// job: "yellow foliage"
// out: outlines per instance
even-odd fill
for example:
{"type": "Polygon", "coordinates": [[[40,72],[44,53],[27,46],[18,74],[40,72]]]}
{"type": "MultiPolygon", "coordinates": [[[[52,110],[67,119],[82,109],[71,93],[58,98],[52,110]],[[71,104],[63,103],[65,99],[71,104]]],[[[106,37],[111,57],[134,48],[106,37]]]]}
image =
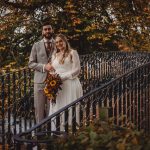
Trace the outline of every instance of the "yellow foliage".
{"type": "Polygon", "coordinates": [[[5,51],[6,47],[4,46],[0,46],[0,51],[5,51]]]}
{"type": "Polygon", "coordinates": [[[60,29],[59,32],[66,33],[69,31],[66,29],[60,29]]]}
{"type": "Polygon", "coordinates": [[[0,35],[0,40],[2,40],[6,39],[6,35],[2,34],[4,35],[0,35]]]}
{"type": "Polygon", "coordinates": [[[118,143],[116,146],[117,150],[125,150],[125,144],[123,143],[118,143]]]}
{"type": "Polygon", "coordinates": [[[88,26],[83,30],[86,32],[90,31],[90,26],[88,26]]]}
{"type": "Polygon", "coordinates": [[[79,18],[75,18],[74,20],[73,18],[73,24],[74,26],[80,24],[81,24],[81,20],[79,18]]]}
{"type": "Polygon", "coordinates": [[[75,31],[77,32],[81,32],[81,30],[76,29],[75,31]]]}
{"type": "Polygon", "coordinates": [[[134,145],[138,145],[139,143],[136,137],[133,137],[131,141],[134,145]]]}

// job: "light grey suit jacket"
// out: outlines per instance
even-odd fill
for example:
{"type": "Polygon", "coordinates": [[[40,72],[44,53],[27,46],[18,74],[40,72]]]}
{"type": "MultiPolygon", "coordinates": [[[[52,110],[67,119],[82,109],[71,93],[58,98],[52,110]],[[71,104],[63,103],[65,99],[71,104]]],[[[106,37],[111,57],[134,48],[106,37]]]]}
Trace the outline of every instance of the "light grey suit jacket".
{"type": "MultiPolygon", "coordinates": [[[[43,71],[43,66],[49,62],[51,58],[52,53],[50,53],[50,56],[47,56],[46,50],[44,45],[44,41],[43,39],[40,41],[33,44],[35,45],[33,45],[29,59],[29,63],[28,64],[29,68],[34,69],[34,83],[43,83],[45,81],[47,74],[47,72],[43,71]]],[[[53,38],[52,40],[52,51],[55,51],[56,47],[55,46],[53,38]]]]}

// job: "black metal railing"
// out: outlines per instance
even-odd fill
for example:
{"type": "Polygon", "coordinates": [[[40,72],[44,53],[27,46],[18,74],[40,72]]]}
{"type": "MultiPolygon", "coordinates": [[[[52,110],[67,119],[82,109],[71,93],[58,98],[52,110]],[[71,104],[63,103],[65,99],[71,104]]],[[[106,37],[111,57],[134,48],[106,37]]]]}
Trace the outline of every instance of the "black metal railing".
{"type": "Polygon", "coordinates": [[[149,53],[139,52],[100,52],[102,53],[97,53],[93,54],[81,56],[81,65],[82,67],[81,76],[80,78],[83,86],[84,92],[85,93],[86,93],[103,84],[125,73],[138,66],[150,61],[150,55],[149,53]]]}
{"type": "Polygon", "coordinates": [[[1,133],[0,139],[0,143],[7,145],[9,143],[8,147],[9,146],[10,146],[12,142],[12,135],[16,134],[17,133],[22,132],[28,129],[34,125],[36,123],[32,123],[34,122],[33,100],[31,100],[33,91],[31,80],[32,76],[32,73],[30,69],[23,69],[16,72],[8,73],[6,75],[2,75],[0,78],[1,85],[0,89],[1,93],[0,105],[1,109],[0,114],[0,135],[1,133]]]}
{"type": "MultiPolygon", "coordinates": [[[[0,108],[1,106],[0,113],[0,145],[2,145],[2,149],[5,149],[5,145],[8,144],[9,148],[13,142],[12,136],[19,133],[23,132],[35,125],[35,120],[33,104],[33,71],[27,68],[14,72],[5,74],[0,76],[0,108]]],[[[80,56],[81,64],[81,71],[80,78],[83,88],[85,94],[89,92],[107,82],[123,74],[136,67],[149,61],[150,59],[149,53],[132,52],[128,53],[122,52],[108,52],[106,53],[97,53],[88,55],[80,56]]]]}
{"type": "Polygon", "coordinates": [[[86,94],[82,97],[71,103],[42,121],[41,123],[37,125],[25,132],[19,134],[15,136],[15,149],[20,150],[23,145],[29,150],[33,148],[41,149],[43,146],[47,149],[51,148],[52,149],[56,149],[58,148],[56,144],[53,144],[53,141],[51,137],[56,138],[54,137],[66,136],[67,133],[72,134],[76,132],[79,127],[83,126],[87,126],[90,122],[96,118],[98,119],[102,108],[107,108],[108,110],[109,117],[112,117],[116,125],[126,125],[129,121],[135,124],[135,125],[139,130],[143,129],[148,135],[150,132],[150,88],[150,62],[146,64],[136,68],[113,80],[101,86],[86,94]]]}

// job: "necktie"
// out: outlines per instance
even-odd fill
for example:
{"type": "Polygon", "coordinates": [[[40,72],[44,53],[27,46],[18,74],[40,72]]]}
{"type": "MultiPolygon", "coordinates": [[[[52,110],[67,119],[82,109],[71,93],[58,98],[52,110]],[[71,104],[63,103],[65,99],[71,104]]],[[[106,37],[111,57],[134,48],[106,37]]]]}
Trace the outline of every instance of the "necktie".
{"type": "Polygon", "coordinates": [[[45,46],[47,55],[48,57],[48,61],[51,61],[52,51],[53,53],[52,48],[52,43],[50,42],[45,42],[45,46]]]}
{"type": "Polygon", "coordinates": [[[51,51],[51,42],[46,42],[46,47],[48,51],[51,51]]]}

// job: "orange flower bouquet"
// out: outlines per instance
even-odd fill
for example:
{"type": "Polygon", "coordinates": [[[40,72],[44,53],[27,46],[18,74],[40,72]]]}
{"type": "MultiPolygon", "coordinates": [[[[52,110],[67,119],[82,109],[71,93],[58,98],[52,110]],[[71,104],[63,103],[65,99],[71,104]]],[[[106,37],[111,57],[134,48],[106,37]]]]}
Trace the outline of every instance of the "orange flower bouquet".
{"type": "Polygon", "coordinates": [[[48,74],[47,79],[46,77],[44,91],[45,95],[49,98],[48,99],[55,103],[56,101],[56,97],[59,90],[61,90],[62,81],[59,75],[55,73],[56,74],[48,74]]]}

